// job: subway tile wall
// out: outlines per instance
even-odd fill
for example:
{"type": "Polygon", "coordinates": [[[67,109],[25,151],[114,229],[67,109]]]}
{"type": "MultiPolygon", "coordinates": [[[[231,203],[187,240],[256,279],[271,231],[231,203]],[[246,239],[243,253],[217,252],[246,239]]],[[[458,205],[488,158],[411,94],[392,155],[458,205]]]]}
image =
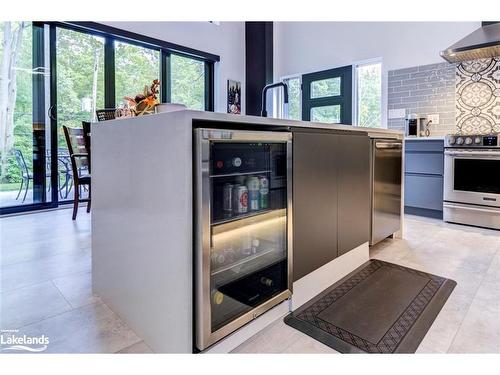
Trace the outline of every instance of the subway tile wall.
{"type": "MultiPolygon", "coordinates": [[[[439,136],[456,132],[455,107],[455,88],[456,64],[445,63],[432,64],[402,69],[394,70],[388,72],[388,109],[405,109],[405,114],[414,113],[421,115],[426,115],[439,114],[439,124],[431,124],[430,128],[431,136],[439,136]]],[[[393,129],[405,129],[405,118],[391,118],[389,111],[388,122],[388,128],[393,129]]]]}

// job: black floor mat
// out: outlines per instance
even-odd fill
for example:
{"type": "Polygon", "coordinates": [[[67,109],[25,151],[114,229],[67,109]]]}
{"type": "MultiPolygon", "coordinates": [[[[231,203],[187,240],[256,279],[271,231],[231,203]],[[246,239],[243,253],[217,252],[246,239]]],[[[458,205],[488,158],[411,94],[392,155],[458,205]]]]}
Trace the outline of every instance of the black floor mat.
{"type": "Polygon", "coordinates": [[[342,353],[414,353],[456,285],[455,281],[379,260],[370,260],[286,317],[285,323],[342,353]]]}

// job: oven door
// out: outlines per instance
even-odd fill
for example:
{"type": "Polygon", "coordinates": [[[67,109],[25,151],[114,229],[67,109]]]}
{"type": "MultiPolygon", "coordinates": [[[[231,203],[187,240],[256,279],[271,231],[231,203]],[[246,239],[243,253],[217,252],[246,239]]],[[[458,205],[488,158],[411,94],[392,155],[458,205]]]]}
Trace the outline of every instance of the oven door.
{"type": "Polygon", "coordinates": [[[492,150],[452,150],[446,149],[445,155],[444,201],[453,202],[500,207],[500,151],[492,150]]]}

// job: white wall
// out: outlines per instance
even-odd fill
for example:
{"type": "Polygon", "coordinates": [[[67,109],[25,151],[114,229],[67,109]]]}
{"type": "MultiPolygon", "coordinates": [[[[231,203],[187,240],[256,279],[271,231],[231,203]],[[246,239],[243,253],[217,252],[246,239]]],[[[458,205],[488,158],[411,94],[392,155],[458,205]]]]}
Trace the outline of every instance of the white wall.
{"type": "Polygon", "coordinates": [[[242,82],[242,112],[244,113],[245,100],[244,96],[245,88],[245,31],[244,22],[222,22],[218,25],[207,22],[100,22],[104,24],[188,47],[215,54],[220,56],[220,62],[216,64],[215,80],[215,110],[219,112],[226,112],[227,96],[227,78],[242,82]]]}
{"type": "Polygon", "coordinates": [[[383,58],[383,124],[387,119],[387,71],[395,69],[442,62],[439,52],[465,36],[480,26],[480,22],[276,22],[275,27],[275,58],[274,65],[275,81],[281,77],[299,73],[306,73],[348,65],[358,61],[374,58],[383,58]]]}

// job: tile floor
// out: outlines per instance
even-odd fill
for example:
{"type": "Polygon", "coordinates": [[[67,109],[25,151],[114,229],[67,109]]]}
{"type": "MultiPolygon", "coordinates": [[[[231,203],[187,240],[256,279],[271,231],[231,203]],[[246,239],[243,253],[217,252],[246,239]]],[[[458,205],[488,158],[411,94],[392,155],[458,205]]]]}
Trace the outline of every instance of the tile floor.
{"type": "MultiPolygon", "coordinates": [[[[0,218],[0,329],[17,329],[24,334],[47,334],[51,339],[48,352],[95,353],[148,353],[152,350],[110,310],[91,290],[90,216],[82,210],[75,222],[71,221],[71,210],[64,209],[40,213],[0,218]]],[[[436,220],[407,216],[405,220],[405,239],[386,239],[371,249],[371,257],[396,263],[454,279],[459,283],[418,349],[422,353],[446,353],[500,352],[500,232],[477,228],[449,224],[436,220]]],[[[239,353],[334,353],[332,349],[287,326],[280,320],[254,336],[233,351],[239,353]]]]}

